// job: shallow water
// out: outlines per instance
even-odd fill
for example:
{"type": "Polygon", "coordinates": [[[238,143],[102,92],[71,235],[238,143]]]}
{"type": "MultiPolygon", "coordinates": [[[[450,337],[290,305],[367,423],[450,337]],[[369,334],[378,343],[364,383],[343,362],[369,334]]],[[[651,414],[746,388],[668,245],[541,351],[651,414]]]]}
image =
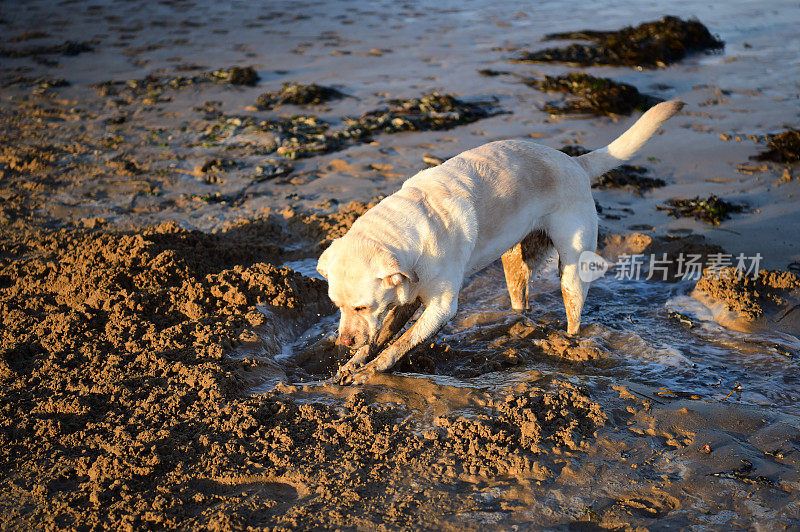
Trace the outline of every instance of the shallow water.
{"type": "MultiPolygon", "coordinates": [[[[466,388],[490,392],[531,376],[566,375],[589,386],[600,383],[605,387],[617,380],[658,388],[665,398],[686,397],[704,400],[778,407],[785,413],[800,413],[800,377],[798,373],[800,339],[777,331],[755,334],[733,331],[711,321],[711,311],[688,294],[694,285],[690,282],[672,283],[615,279],[613,271],[591,285],[584,311],[580,340],[598,346],[603,356],[587,362],[576,362],[539,354],[525,357],[526,364],[501,371],[490,371],[471,378],[437,365],[436,374],[395,374],[424,379],[440,386],[466,388]],[[672,310],[690,318],[691,325],[669,316],[672,310]]],[[[555,264],[551,261],[532,284],[530,307],[522,316],[510,310],[502,269],[496,264],[468,279],[460,295],[458,313],[435,340],[451,346],[460,353],[492,353],[507,347],[497,343],[514,323],[520,322],[556,331],[565,329],[564,312],[555,264]]],[[[280,363],[290,362],[310,345],[336,333],[338,315],[321,319],[294,341],[286,345],[275,359],[280,363]]],[[[292,265],[310,274],[313,260],[299,262],[292,265]]],[[[253,393],[266,391],[275,385],[274,381],[254,388],[253,393]]],[[[322,384],[326,377],[319,374],[319,380],[305,382],[306,387],[322,384]]],[[[529,342],[530,351],[536,351],[537,339],[529,342]]],[[[520,349],[519,340],[513,346],[520,349]]]]}

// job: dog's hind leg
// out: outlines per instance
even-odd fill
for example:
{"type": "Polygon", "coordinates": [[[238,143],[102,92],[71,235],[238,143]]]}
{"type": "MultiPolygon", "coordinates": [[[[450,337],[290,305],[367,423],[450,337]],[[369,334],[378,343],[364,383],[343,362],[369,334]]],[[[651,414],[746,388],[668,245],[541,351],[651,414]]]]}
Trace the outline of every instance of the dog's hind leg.
{"type": "Polygon", "coordinates": [[[585,251],[595,251],[597,239],[597,224],[596,215],[592,207],[592,211],[584,216],[576,216],[568,220],[561,219],[550,233],[551,237],[559,255],[562,294],[567,318],[567,331],[569,335],[577,334],[580,328],[581,312],[588,290],[589,282],[581,279],[580,274],[580,262],[581,254],[585,251]]]}
{"type": "Polygon", "coordinates": [[[529,309],[528,299],[530,278],[546,260],[553,244],[549,237],[544,231],[536,230],[527,235],[521,242],[501,256],[507,285],[513,310],[529,309]]]}
{"type": "Polygon", "coordinates": [[[504,253],[501,257],[508,291],[510,296],[512,309],[517,311],[529,308],[528,301],[528,288],[530,276],[530,270],[523,258],[522,243],[518,244],[504,253]]]}

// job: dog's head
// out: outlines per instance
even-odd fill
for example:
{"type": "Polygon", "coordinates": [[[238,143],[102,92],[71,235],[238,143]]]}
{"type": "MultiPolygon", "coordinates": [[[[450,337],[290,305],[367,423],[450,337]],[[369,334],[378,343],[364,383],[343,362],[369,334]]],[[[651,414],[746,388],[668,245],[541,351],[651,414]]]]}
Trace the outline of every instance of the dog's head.
{"type": "Polygon", "coordinates": [[[397,306],[409,303],[415,299],[418,278],[412,267],[402,263],[398,257],[384,246],[376,241],[363,238],[358,235],[348,234],[334,241],[323,253],[318,261],[317,270],[329,282],[329,298],[341,310],[338,344],[358,348],[374,342],[389,312],[397,306]]]}

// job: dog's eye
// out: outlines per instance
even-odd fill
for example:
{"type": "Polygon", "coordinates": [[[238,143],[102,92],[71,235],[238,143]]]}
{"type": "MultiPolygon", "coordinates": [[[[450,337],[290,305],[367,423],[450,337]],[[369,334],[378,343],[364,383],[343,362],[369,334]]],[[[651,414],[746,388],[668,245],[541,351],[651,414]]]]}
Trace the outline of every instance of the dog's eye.
{"type": "Polygon", "coordinates": [[[361,312],[367,309],[367,306],[357,306],[359,307],[354,307],[354,311],[357,312],[361,312]]]}

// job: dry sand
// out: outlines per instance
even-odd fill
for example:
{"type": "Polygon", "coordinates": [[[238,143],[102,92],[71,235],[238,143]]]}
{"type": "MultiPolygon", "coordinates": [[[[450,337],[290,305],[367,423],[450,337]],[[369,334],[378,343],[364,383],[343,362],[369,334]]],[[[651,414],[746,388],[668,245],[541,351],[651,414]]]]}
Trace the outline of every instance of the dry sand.
{"type": "Polygon", "coordinates": [[[0,9],[0,125],[0,528],[76,530],[133,529],[617,529],[702,528],[775,530],[800,528],[800,413],[798,280],[785,269],[800,258],[799,167],[748,159],[764,148],[763,136],[797,126],[797,6],[790,2],[732,2],[721,5],[545,2],[524,12],[518,3],[403,4],[388,2],[230,4],[205,2],[32,2],[0,9]],[[493,139],[531,137],[550,146],[600,147],[618,135],[634,117],[555,117],[541,110],[561,96],[536,91],[510,76],[482,77],[476,71],[491,68],[528,76],[564,73],[571,67],[507,63],[513,52],[538,48],[543,34],[587,28],[612,29],[665,15],[697,17],[727,43],[723,53],[693,55],[667,69],[585,68],[662,98],[679,98],[689,105],[632,161],[668,183],[637,196],[627,189],[596,189],[602,224],[601,249],[611,260],[624,253],[761,253],[766,272],[754,283],[703,278],[690,299],[686,283],[649,283],[660,294],[693,300],[720,323],[749,333],[732,333],[698,317],[668,314],[667,296],[649,301],[653,315],[635,317],[612,306],[640,305],[634,292],[647,285],[598,284],[587,306],[585,333],[568,338],[553,276],[541,279],[531,313],[511,314],[495,267],[467,281],[459,315],[442,334],[365,388],[337,387],[327,381],[343,357],[328,338],[335,325],[324,281],[313,278],[313,259],[379,197],[425,166],[423,154],[444,158],[493,139]],[[289,161],[268,149],[276,137],[257,123],[296,113],[336,123],[383,106],[388,98],[415,98],[434,89],[470,101],[493,101],[506,112],[444,131],[379,134],[331,153],[289,161]],[[319,104],[258,110],[256,97],[288,81],[334,86],[346,97],[319,104]],[[657,210],[667,199],[714,195],[746,206],[716,226],[657,210]],[[233,83],[217,70],[251,65],[260,78],[257,85],[233,83]],[[650,338],[641,331],[648,319],[658,324],[650,338]]]}

